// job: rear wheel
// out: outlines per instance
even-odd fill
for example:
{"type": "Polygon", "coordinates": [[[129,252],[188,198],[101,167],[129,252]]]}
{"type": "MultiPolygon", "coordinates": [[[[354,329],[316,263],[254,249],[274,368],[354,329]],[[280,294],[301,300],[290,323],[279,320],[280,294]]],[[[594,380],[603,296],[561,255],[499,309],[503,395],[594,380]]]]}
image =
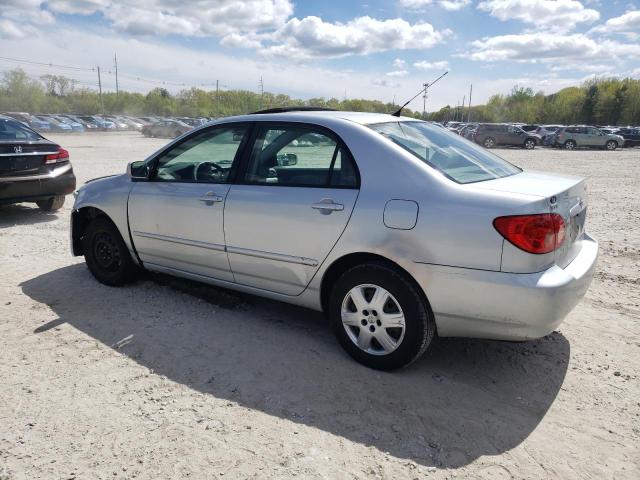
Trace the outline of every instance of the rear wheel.
{"type": "Polygon", "coordinates": [[[331,293],[329,305],[329,314],[335,334],[343,348],[357,361],[369,367],[382,370],[392,370],[406,366],[420,357],[429,345],[435,333],[435,322],[431,310],[415,285],[393,267],[382,263],[372,263],[353,267],[342,275],[336,283],[331,293]]]}
{"type": "Polygon", "coordinates": [[[567,150],[571,150],[575,149],[576,145],[575,141],[571,140],[569,140],[564,143],[564,148],[567,150]]]}
{"type": "Polygon", "coordinates": [[[607,142],[605,146],[607,150],[611,150],[612,151],[617,149],[618,145],[616,141],[612,140],[611,140],[607,142]]]}
{"type": "Polygon", "coordinates": [[[495,139],[491,137],[488,137],[484,139],[483,143],[484,147],[488,148],[492,148],[495,147],[496,143],[495,139]]]}
{"type": "Polygon", "coordinates": [[[50,212],[58,210],[62,207],[65,201],[65,195],[59,195],[43,200],[37,201],[36,203],[39,208],[44,211],[50,212]]]}
{"type": "Polygon", "coordinates": [[[536,141],[533,139],[527,139],[524,143],[524,148],[527,149],[534,149],[536,145],[536,141]]]}
{"type": "Polygon", "coordinates": [[[97,280],[104,284],[111,286],[118,286],[129,283],[135,279],[135,274],[137,269],[119,232],[115,226],[108,218],[98,217],[91,222],[87,228],[82,239],[83,251],[88,268],[97,280]]]}

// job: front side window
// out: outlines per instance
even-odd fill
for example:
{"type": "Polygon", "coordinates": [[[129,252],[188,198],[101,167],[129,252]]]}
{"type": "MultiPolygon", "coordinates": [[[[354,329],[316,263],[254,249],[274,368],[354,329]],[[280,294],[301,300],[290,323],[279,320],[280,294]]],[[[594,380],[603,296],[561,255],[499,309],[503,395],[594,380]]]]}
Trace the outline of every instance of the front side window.
{"type": "Polygon", "coordinates": [[[156,181],[206,183],[227,183],[230,179],[231,170],[243,139],[247,130],[247,126],[228,126],[205,131],[190,137],[165,152],[158,158],[157,169],[155,177],[156,181]]]}
{"type": "Polygon", "coordinates": [[[277,126],[272,127],[260,127],[252,151],[245,178],[246,183],[285,186],[314,187],[326,187],[333,186],[351,188],[357,187],[357,176],[354,165],[348,153],[332,136],[325,132],[310,127],[292,126],[277,126]]]}
{"type": "Polygon", "coordinates": [[[521,169],[511,164],[494,154],[471,142],[451,133],[425,122],[388,122],[369,125],[372,129],[406,150],[455,182],[463,184],[490,180],[520,173],[521,169]]]}

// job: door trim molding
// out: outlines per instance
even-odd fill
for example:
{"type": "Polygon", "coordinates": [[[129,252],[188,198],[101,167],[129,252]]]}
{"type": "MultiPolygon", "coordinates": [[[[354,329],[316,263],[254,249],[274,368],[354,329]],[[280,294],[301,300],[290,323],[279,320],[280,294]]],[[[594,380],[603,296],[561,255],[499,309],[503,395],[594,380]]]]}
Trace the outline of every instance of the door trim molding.
{"type": "Polygon", "coordinates": [[[272,260],[304,265],[314,267],[318,266],[318,261],[310,258],[293,256],[282,254],[261,251],[231,246],[227,246],[226,251],[230,253],[272,260]]]}
{"type": "Polygon", "coordinates": [[[136,231],[132,231],[133,236],[148,238],[180,244],[201,248],[218,251],[225,252],[225,246],[223,245],[185,239],[177,237],[163,235],[144,232],[136,231]]]}

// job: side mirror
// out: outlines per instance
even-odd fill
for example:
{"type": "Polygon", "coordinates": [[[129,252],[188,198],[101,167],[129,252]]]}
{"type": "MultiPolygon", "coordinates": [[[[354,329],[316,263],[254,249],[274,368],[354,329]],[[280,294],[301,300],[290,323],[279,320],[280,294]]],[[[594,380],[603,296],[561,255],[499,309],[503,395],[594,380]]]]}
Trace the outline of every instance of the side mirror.
{"type": "Polygon", "coordinates": [[[292,153],[284,153],[282,154],[278,154],[276,158],[278,167],[279,166],[292,166],[297,164],[298,160],[297,155],[292,153]]]}
{"type": "Polygon", "coordinates": [[[135,181],[143,180],[147,180],[149,176],[150,172],[149,166],[143,161],[136,161],[128,164],[127,167],[127,173],[130,178],[135,181]]]}

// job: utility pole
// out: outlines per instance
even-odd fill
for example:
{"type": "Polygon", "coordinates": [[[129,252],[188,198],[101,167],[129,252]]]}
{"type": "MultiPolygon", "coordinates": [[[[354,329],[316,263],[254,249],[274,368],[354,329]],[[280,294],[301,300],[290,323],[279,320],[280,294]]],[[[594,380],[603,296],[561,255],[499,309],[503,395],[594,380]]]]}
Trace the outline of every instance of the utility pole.
{"type": "Polygon", "coordinates": [[[471,107],[472,89],[472,85],[471,83],[470,90],[469,101],[468,110],[468,114],[467,123],[470,123],[471,107]]]}
{"type": "Polygon", "coordinates": [[[464,121],[464,107],[466,99],[466,93],[463,97],[461,110],[460,111],[460,120],[463,121],[464,121]]]}
{"type": "Polygon", "coordinates": [[[423,95],[423,108],[422,119],[425,120],[426,118],[426,105],[427,93],[427,89],[429,85],[428,83],[423,83],[424,92],[423,95]]]}
{"type": "Polygon", "coordinates": [[[263,80],[263,79],[261,75],[259,84],[261,93],[260,106],[260,110],[264,109],[263,108],[264,89],[263,80]]]}
{"type": "Polygon", "coordinates": [[[115,52],[114,54],[114,58],[115,72],[116,94],[117,95],[119,95],[118,73],[118,71],[117,56],[115,52]]]}
{"type": "Polygon", "coordinates": [[[101,79],[100,68],[98,65],[97,69],[98,79],[99,92],[99,96],[101,105],[102,114],[104,115],[104,104],[102,94],[102,90],[101,79]]]}
{"type": "Polygon", "coordinates": [[[219,96],[219,80],[216,80],[216,110],[215,114],[217,119],[220,115],[219,96]]]}

